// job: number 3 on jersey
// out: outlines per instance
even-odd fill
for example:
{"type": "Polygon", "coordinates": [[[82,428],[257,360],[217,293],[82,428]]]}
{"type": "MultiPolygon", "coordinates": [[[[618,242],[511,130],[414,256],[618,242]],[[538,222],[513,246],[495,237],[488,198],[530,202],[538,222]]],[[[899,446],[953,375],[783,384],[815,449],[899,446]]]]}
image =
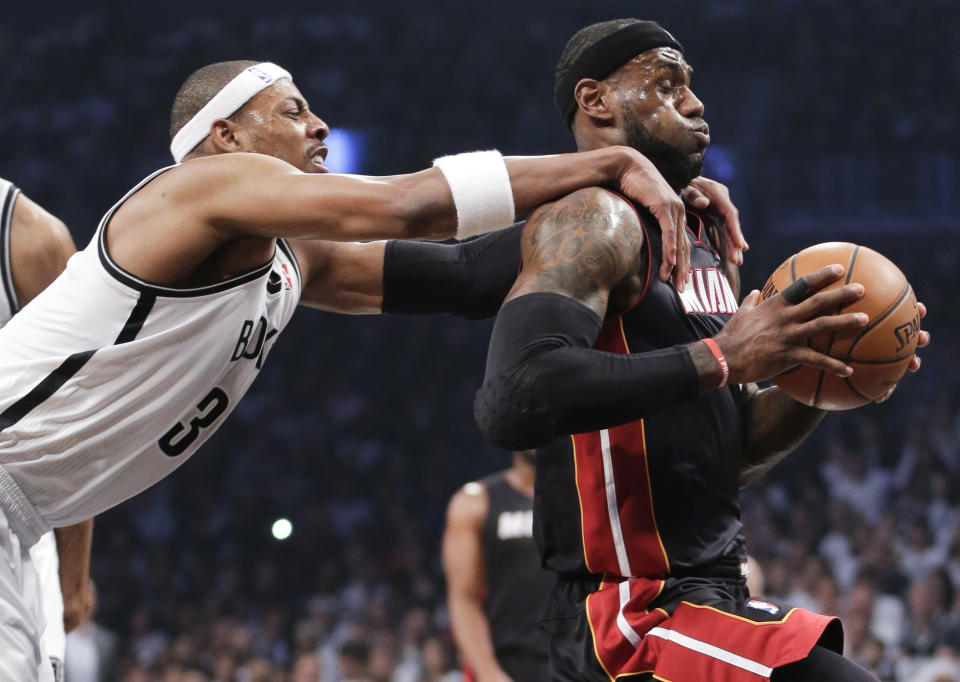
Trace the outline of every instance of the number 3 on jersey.
{"type": "Polygon", "coordinates": [[[221,414],[225,411],[229,404],[229,399],[226,393],[219,387],[214,387],[197,405],[197,414],[190,419],[187,427],[181,422],[177,422],[159,439],[158,444],[160,448],[167,456],[175,457],[181,454],[199,437],[201,430],[212,425],[221,414]]]}

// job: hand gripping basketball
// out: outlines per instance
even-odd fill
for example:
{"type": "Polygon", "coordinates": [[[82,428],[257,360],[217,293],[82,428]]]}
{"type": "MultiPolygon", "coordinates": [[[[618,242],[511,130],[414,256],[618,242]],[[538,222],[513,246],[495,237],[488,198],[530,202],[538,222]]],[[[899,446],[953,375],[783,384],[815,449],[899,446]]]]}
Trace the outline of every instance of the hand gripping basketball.
{"type": "Polygon", "coordinates": [[[914,292],[903,272],[889,259],[870,248],[847,242],[827,242],[808,247],[789,257],[771,274],[762,290],[764,297],[776,296],[779,291],[789,301],[798,301],[804,297],[808,285],[797,276],[811,273],[829,263],[843,263],[845,270],[845,279],[827,287],[831,289],[850,282],[860,282],[866,291],[862,298],[834,312],[843,313],[863,312],[871,318],[867,327],[847,333],[835,332],[817,334],[809,340],[810,347],[845,363],[855,370],[851,376],[840,377],[813,366],[798,365],[774,377],[773,381],[787,394],[804,404],[828,410],[851,409],[885,397],[908,369],[916,369],[919,361],[913,352],[930,340],[921,328],[925,309],[916,299],[914,292]]]}
{"type": "Polygon", "coordinates": [[[767,379],[798,365],[810,365],[841,377],[849,376],[853,370],[842,361],[814,350],[808,344],[810,338],[816,334],[852,332],[867,325],[869,320],[865,313],[833,313],[864,296],[864,288],[856,282],[826,291],[821,290],[840,280],[845,272],[843,266],[836,264],[827,266],[803,276],[779,294],[763,300],[758,290],[751,291],[737,312],[714,338],[729,362],[731,383],[745,383],[767,379]]]}

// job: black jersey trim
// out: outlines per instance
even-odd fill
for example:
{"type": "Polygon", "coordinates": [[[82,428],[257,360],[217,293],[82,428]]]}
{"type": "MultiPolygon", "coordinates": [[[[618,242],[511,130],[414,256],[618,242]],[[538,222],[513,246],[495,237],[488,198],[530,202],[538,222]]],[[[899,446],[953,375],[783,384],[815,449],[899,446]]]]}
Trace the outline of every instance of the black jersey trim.
{"type": "Polygon", "coordinates": [[[296,272],[297,277],[300,288],[302,290],[304,286],[302,275],[298,261],[292,248],[286,239],[282,238],[277,238],[277,244],[280,249],[292,263],[296,272]]]}
{"type": "Polygon", "coordinates": [[[142,328],[146,320],[156,301],[156,296],[146,293],[142,293],[132,311],[120,333],[115,341],[115,345],[126,343],[134,340],[142,328]]]}
{"type": "Polygon", "coordinates": [[[91,350],[72,354],[23,397],[8,407],[0,416],[0,432],[16,423],[32,410],[41,404],[56,392],[86,364],[96,351],[91,350]]]}
{"type": "Polygon", "coordinates": [[[222,292],[261,278],[269,272],[273,263],[273,258],[251,270],[216,284],[190,288],[178,288],[166,286],[138,278],[123,270],[111,260],[104,243],[103,232],[98,250],[101,262],[107,272],[121,283],[143,294],[147,294],[156,297],[173,297],[182,298],[197,297],[222,292]]]}
{"type": "Polygon", "coordinates": [[[13,278],[11,246],[12,222],[15,203],[20,191],[15,185],[10,184],[3,202],[2,211],[0,211],[0,280],[2,280],[2,287],[8,301],[11,314],[15,314],[19,309],[19,303],[13,278]]]}
{"type": "Polygon", "coordinates": [[[712,248],[712,245],[708,243],[703,239],[704,221],[700,215],[688,209],[685,210],[685,224],[686,226],[694,236],[693,244],[699,243],[712,248]],[[695,232],[690,228],[689,223],[686,219],[690,214],[696,217],[699,224],[698,230],[695,232]]]}
{"type": "MultiPolygon", "coordinates": [[[[95,354],[95,349],[71,354],[57,367],[24,396],[0,413],[0,432],[13,425],[49,398],[77,373],[95,354]]],[[[148,294],[142,294],[129,315],[114,344],[116,345],[134,340],[142,328],[149,313],[156,301],[156,297],[148,294]]]]}
{"type": "Polygon", "coordinates": [[[171,287],[139,278],[124,270],[111,259],[106,246],[106,229],[115,212],[133,195],[161,174],[178,166],[172,165],[158,170],[148,176],[124,195],[104,216],[99,224],[97,237],[99,258],[105,270],[113,277],[123,284],[139,292],[159,297],[175,297],[179,298],[196,297],[222,292],[255,280],[265,275],[271,268],[274,258],[250,270],[216,284],[194,287],[171,287]]]}

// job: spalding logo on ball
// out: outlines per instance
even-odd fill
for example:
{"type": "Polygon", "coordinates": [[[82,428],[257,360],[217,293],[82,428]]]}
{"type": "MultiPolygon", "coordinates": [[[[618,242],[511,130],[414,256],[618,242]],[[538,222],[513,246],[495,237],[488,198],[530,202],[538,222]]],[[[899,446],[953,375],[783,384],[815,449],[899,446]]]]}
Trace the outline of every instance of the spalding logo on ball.
{"type": "Polygon", "coordinates": [[[841,360],[853,368],[851,377],[841,378],[812,366],[800,365],[779,375],[772,380],[790,396],[805,404],[828,410],[851,409],[868,403],[884,395],[906,372],[917,344],[920,328],[920,317],[914,292],[899,268],[884,256],[868,248],[846,242],[828,242],[809,247],[792,256],[775,270],[764,286],[761,296],[765,299],[778,293],[802,276],[831,264],[842,264],[846,270],[842,280],[824,288],[829,290],[851,283],[861,283],[866,291],[861,299],[837,311],[846,313],[863,312],[869,316],[869,324],[861,329],[844,333],[823,333],[810,338],[809,345],[817,351],[841,360]]]}

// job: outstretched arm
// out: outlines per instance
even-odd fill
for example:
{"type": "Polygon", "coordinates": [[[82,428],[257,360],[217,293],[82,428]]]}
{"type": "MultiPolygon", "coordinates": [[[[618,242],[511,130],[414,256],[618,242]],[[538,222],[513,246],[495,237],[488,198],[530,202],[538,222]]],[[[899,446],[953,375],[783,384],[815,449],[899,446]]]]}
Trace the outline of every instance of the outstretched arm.
{"type": "MultiPolygon", "coordinates": [[[[390,313],[412,315],[455,314],[471,319],[493,317],[516,279],[520,266],[522,222],[502,231],[452,244],[405,240],[382,242],[341,242],[311,239],[290,240],[302,270],[310,274],[300,301],[305,305],[335,312],[358,314],[390,313]]],[[[688,206],[700,206],[705,202],[722,220],[713,241],[728,254],[731,240],[742,237],[736,212],[725,186],[705,178],[698,178],[708,195],[689,188],[682,195],[688,206]]],[[[738,266],[728,258],[726,265],[727,275],[735,292],[739,290],[738,266]]]]}
{"type": "Polygon", "coordinates": [[[364,314],[389,313],[409,315],[455,314],[471,319],[493,318],[516,278],[520,264],[520,238],[523,225],[517,224],[503,231],[487,234],[467,241],[448,244],[402,240],[383,242],[358,243],[317,240],[294,240],[290,241],[302,270],[313,273],[303,289],[301,304],[340,313],[364,314]]]}
{"type": "MultiPolygon", "coordinates": [[[[164,194],[173,212],[182,211],[234,236],[287,237],[311,237],[348,241],[399,238],[443,239],[455,235],[458,215],[449,184],[437,167],[408,175],[377,177],[303,174],[285,162],[264,155],[235,153],[195,159],[158,178],[151,185],[164,194]]],[[[665,234],[666,274],[680,261],[680,274],[685,276],[689,257],[677,258],[677,235],[682,235],[683,204],[649,160],[627,147],[611,147],[586,152],[539,157],[511,157],[504,159],[516,213],[523,213],[547,201],[583,187],[613,185],[648,208],[658,218],[665,234]]],[[[509,223],[489,227],[505,228],[509,223]]]]}

